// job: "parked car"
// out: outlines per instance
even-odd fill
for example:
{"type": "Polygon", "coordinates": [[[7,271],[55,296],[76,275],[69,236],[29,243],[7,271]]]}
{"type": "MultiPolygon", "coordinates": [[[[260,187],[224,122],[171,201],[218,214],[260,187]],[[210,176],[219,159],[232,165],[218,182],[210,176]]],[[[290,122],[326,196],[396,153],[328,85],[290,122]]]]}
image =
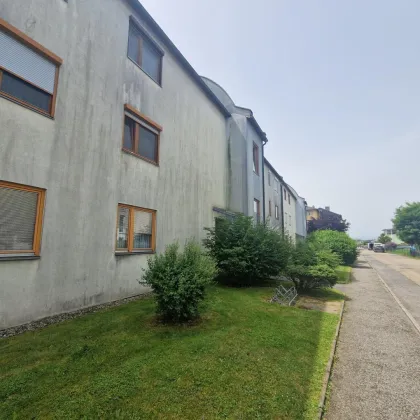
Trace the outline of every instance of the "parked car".
{"type": "Polygon", "coordinates": [[[373,248],[374,252],[380,252],[384,253],[385,251],[385,246],[381,243],[374,243],[374,247],[373,248]]]}

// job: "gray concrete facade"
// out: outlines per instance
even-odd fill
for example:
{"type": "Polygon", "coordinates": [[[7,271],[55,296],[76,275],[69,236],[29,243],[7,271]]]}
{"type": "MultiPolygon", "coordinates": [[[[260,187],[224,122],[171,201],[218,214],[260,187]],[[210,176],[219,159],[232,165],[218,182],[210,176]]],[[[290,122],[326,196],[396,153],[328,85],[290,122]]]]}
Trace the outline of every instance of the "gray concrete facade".
{"type": "Polygon", "coordinates": [[[267,140],[266,135],[262,131],[255,119],[251,110],[237,106],[232,99],[222,87],[215,82],[208,78],[204,77],[202,79],[215,95],[232,115],[228,118],[227,129],[228,153],[228,206],[229,210],[242,213],[249,216],[254,216],[254,200],[258,200],[260,204],[260,215],[261,221],[264,217],[264,182],[263,148],[267,140]],[[258,148],[258,173],[254,172],[253,167],[253,151],[254,143],[258,148]]]}
{"type": "Polygon", "coordinates": [[[32,260],[0,261],[0,328],[21,324],[38,318],[138,294],[145,290],[137,282],[147,261],[147,255],[115,256],[115,237],[118,202],[157,210],[156,252],[162,252],[167,244],[177,240],[182,243],[189,237],[200,239],[204,236],[203,228],[213,224],[213,207],[226,208],[235,203],[234,210],[251,209],[246,197],[262,199],[262,191],[248,174],[252,164],[250,142],[258,140],[244,117],[239,125],[233,120],[226,121],[227,111],[213,99],[211,93],[174,48],[138,6],[132,7],[135,2],[120,0],[58,1],[38,0],[16,0],[0,4],[0,17],[63,59],[59,74],[58,93],[55,118],[51,119],[0,97],[0,180],[47,189],[40,258],[32,260]],[[121,151],[125,102],[129,104],[162,126],[159,167],[121,151]],[[129,20],[132,15],[143,25],[164,52],[161,87],[127,57],[129,20]],[[227,146],[226,132],[236,139],[227,146]],[[235,156],[228,166],[228,156],[235,156]]]}

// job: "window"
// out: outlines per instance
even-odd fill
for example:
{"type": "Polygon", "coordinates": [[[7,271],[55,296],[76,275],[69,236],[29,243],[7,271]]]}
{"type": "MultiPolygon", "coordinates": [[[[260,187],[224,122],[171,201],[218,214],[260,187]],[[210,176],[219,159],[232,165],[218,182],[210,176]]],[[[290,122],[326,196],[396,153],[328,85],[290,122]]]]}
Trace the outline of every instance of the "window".
{"type": "Polygon", "coordinates": [[[0,256],[4,256],[7,254],[23,254],[40,255],[40,250],[44,204],[45,198],[45,190],[28,186],[0,181],[0,256]]]}
{"type": "Polygon", "coordinates": [[[286,189],[284,189],[284,200],[286,200],[286,189]]]}
{"type": "Polygon", "coordinates": [[[116,239],[116,252],[129,253],[143,252],[147,251],[151,252],[155,252],[155,238],[156,216],[156,212],[157,211],[123,204],[119,204],[118,209],[116,239]]]}
{"type": "Polygon", "coordinates": [[[128,45],[128,57],[133,61],[148,75],[161,86],[162,61],[163,52],[157,44],[147,34],[131,21],[130,23],[128,45]]]}
{"type": "Polygon", "coordinates": [[[275,217],[278,221],[279,217],[279,209],[277,205],[275,205],[275,217]]]}
{"type": "Polygon", "coordinates": [[[258,176],[259,174],[259,150],[258,146],[254,143],[253,144],[253,170],[258,176]]]}
{"type": "Polygon", "coordinates": [[[290,193],[288,193],[288,202],[290,205],[290,193]]]}
{"type": "Polygon", "coordinates": [[[257,222],[260,222],[260,201],[256,199],[254,199],[254,216],[257,222]]]}
{"type": "Polygon", "coordinates": [[[142,114],[130,105],[126,104],[125,109],[123,144],[122,147],[124,151],[128,152],[157,165],[159,162],[159,151],[160,133],[163,128],[142,114]]]}
{"type": "Polygon", "coordinates": [[[0,18],[0,96],[37,111],[50,116],[54,116],[57,86],[58,80],[58,68],[62,64],[62,60],[54,54],[46,49],[23,33],[0,18]]]}
{"type": "Polygon", "coordinates": [[[269,200],[269,216],[273,215],[272,214],[272,209],[271,211],[272,205],[271,200],[269,200]]]}
{"type": "Polygon", "coordinates": [[[277,192],[279,192],[279,182],[275,177],[274,182],[274,190],[277,192]]]}
{"type": "Polygon", "coordinates": [[[271,186],[271,173],[272,172],[268,171],[268,185],[271,186]]]}

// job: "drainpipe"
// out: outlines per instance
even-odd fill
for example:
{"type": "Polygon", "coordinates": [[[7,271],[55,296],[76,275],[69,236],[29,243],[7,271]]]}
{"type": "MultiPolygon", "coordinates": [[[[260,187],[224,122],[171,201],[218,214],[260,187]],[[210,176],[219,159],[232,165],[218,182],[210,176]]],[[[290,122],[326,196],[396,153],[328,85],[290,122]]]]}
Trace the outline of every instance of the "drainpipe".
{"type": "Polygon", "coordinates": [[[267,141],[267,139],[264,139],[262,143],[262,187],[262,199],[263,203],[262,207],[263,217],[262,219],[265,224],[266,219],[265,218],[265,180],[264,161],[264,146],[266,145],[267,141]]]}

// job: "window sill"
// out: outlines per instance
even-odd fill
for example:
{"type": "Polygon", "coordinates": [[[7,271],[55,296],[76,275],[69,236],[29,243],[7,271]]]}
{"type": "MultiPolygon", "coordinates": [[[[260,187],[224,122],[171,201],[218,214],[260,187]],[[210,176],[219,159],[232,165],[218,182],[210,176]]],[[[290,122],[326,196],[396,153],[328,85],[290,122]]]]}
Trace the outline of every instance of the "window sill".
{"type": "Polygon", "coordinates": [[[35,255],[31,254],[0,254],[0,262],[2,261],[6,261],[25,260],[36,260],[40,259],[40,256],[35,255]]]}
{"type": "Polygon", "coordinates": [[[140,255],[147,254],[145,255],[155,254],[155,251],[151,250],[145,250],[143,251],[137,251],[131,252],[117,251],[115,252],[115,256],[125,256],[140,255]]]}
{"type": "Polygon", "coordinates": [[[133,156],[137,158],[145,161],[157,167],[159,167],[159,163],[146,158],[142,156],[127,149],[122,148],[122,150],[123,152],[133,156]]]}
{"type": "Polygon", "coordinates": [[[162,88],[162,84],[157,81],[144,70],[137,62],[132,59],[127,55],[127,58],[138,68],[149,78],[157,85],[161,88],[162,88]]]}
{"type": "Polygon", "coordinates": [[[13,97],[5,93],[0,91],[0,97],[1,97],[14,103],[39,114],[50,119],[54,120],[54,117],[50,114],[30,104],[13,97]]]}

